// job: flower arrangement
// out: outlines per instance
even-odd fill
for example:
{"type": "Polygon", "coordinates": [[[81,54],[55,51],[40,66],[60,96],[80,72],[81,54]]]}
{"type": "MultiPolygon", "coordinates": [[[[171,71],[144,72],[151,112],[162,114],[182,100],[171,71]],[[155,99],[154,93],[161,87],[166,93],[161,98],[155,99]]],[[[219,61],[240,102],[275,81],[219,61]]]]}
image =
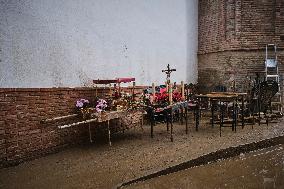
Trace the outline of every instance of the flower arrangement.
{"type": "Polygon", "coordinates": [[[150,94],[146,93],[145,92],[142,96],[142,100],[143,104],[148,106],[151,105],[150,96],[150,94]]]}
{"type": "Polygon", "coordinates": [[[76,106],[80,112],[83,119],[85,119],[91,116],[89,115],[91,114],[89,106],[90,104],[89,100],[84,99],[80,99],[76,101],[76,106]]]}
{"type": "Polygon", "coordinates": [[[169,97],[168,93],[164,92],[165,93],[156,93],[155,96],[156,97],[155,100],[158,104],[162,104],[166,105],[168,102],[169,97]]]}
{"type": "Polygon", "coordinates": [[[89,100],[84,99],[80,99],[76,101],[76,107],[79,108],[84,108],[88,106],[89,104],[89,100]]]}
{"type": "Polygon", "coordinates": [[[125,109],[125,108],[127,105],[127,101],[122,99],[116,99],[118,100],[113,100],[111,106],[111,110],[118,111],[116,110],[121,110],[125,109]]]}
{"type": "Polygon", "coordinates": [[[102,99],[99,99],[97,102],[96,108],[95,108],[98,113],[99,111],[99,113],[103,111],[105,111],[105,110],[108,106],[106,100],[102,99]]]}
{"type": "MultiPolygon", "coordinates": [[[[158,105],[163,106],[167,106],[169,101],[169,95],[168,93],[164,91],[163,93],[156,93],[155,96],[155,100],[154,98],[151,102],[151,98],[154,96],[151,94],[144,94],[143,99],[144,103],[149,105],[150,104],[156,103],[158,105]]],[[[182,96],[180,92],[174,91],[172,97],[174,102],[178,102],[182,100],[182,96]]]]}
{"type": "Polygon", "coordinates": [[[174,102],[178,102],[182,100],[182,96],[181,93],[177,92],[174,92],[173,95],[173,100],[174,102]]]}

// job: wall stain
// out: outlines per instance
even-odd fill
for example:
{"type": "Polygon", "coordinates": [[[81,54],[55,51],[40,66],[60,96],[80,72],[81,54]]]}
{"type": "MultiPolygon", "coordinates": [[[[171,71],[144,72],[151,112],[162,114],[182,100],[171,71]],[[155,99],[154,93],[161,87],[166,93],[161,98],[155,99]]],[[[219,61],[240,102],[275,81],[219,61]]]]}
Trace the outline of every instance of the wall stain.
{"type": "Polygon", "coordinates": [[[88,78],[88,75],[81,69],[77,71],[77,76],[79,77],[80,85],[86,87],[92,87],[93,85],[92,80],[89,76],[88,78]]]}

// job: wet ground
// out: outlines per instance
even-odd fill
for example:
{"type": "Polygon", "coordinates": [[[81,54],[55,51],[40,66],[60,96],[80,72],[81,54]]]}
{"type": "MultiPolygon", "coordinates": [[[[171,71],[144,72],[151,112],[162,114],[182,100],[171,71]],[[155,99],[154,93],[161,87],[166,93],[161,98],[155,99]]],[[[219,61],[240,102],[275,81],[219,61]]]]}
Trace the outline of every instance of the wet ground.
{"type": "Polygon", "coordinates": [[[240,156],[205,165],[184,170],[167,175],[158,177],[128,186],[122,188],[133,189],[155,189],[174,188],[185,189],[192,188],[190,189],[208,188],[209,189],[218,188],[284,188],[284,145],[275,146],[246,154],[241,154],[240,156]]]}
{"type": "MultiPolygon", "coordinates": [[[[45,188],[113,188],[120,183],[187,161],[217,150],[274,137],[284,135],[284,121],[277,123],[266,125],[256,125],[252,128],[250,125],[242,129],[239,126],[235,134],[230,128],[223,128],[222,137],[219,136],[219,127],[211,128],[210,124],[205,124],[209,121],[207,117],[202,122],[198,132],[195,131],[192,117],[190,117],[189,127],[189,134],[185,134],[185,125],[174,124],[174,142],[170,142],[170,137],[164,124],[157,125],[154,130],[154,138],[150,138],[150,127],[145,124],[143,133],[139,128],[127,131],[124,133],[114,135],[112,142],[113,146],[109,148],[107,140],[103,140],[95,139],[93,144],[88,143],[70,147],[58,153],[49,155],[32,161],[26,162],[17,166],[8,168],[0,169],[0,189],[22,188],[20,189],[45,188]]],[[[106,134],[105,139],[108,139],[106,134]]]]}

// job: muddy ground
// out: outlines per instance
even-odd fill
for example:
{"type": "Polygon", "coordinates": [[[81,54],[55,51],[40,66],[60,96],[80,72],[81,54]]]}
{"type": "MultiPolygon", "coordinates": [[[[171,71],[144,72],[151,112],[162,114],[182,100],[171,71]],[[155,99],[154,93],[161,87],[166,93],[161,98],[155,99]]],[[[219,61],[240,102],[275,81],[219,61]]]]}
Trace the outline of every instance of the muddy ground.
{"type": "Polygon", "coordinates": [[[277,136],[284,135],[284,123],[283,119],[277,123],[271,123],[268,127],[264,124],[258,125],[257,123],[252,130],[251,125],[247,125],[244,129],[238,128],[236,133],[232,132],[231,128],[223,128],[222,137],[219,136],[219,127],[216,125],[213,129],[208,121],[208,117],[205,116],[197,133],[195,129],[192,116],[189,119],[189,134],[185,134],[185,125],[174,124],[174,142],[170,141],[169,133],[167,133],[165,124],[160,124],[154,127],[154,138],[150,138],[150,127],[145,124],[143,133],[139,128],[126,131],[127,132],[112,136],[112,146],[109,148],[107,140],[96,139],[92,144],[82,144],[77,146],[73,146],[58,153],[49,155],[36,160],[26,162],[15,167],[5,168],[0,170],[0,189],[20,188],[22,189],[39,188],[114,188],[118,184],[137,177],[160,170],[169,166],[175,165],[214,151],[232,146],[235,146],[277,136]]]}
{"type": "Polygon", "coordinates": [[[189,189],[211,188],[209,189],[228,188],[284,188],[284,144],[279,145],[259,150],[238,156],[224,160],[176,172],[171,174],[158,177],[124,187],[126,189],[163,189],[168,188],[189,189]]]}

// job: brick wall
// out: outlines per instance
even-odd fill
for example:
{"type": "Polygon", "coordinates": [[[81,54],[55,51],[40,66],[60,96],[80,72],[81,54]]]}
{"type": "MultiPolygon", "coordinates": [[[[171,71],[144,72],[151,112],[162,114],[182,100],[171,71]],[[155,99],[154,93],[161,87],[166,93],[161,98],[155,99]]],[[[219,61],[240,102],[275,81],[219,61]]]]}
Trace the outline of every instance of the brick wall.
{"type": "MultiPolygon", "coordinates": [[[[246,77],[255,76],[255,72],[260,72],[264,70],[264,66],[265,54],[263,50],[255,50],[253,51],[228,51],[212,53],[204,54],[199,55],[199,63],[198,72],[199,70],[198,79],[199,83],[201,92],[205,92],[212,91],[216,85],[224,85],[228,87],[232,86],[232,81],[235,80],[237,85],[236,88],[241,92],[245,84],[246,77]]],[[[284,74],[284,51],[282,50],[279,54],[278,59],[281,64],[279,66],[279,72],[284,74]]]]}
{"type": "MultiPolygon", "coordinates": [[[[85,141],[88,141],[88,131],[86,126],[82,125],[60,130],[57,126],[66,122],[60,121],[42,124],[40,120],[76,113],[75,105],[75,101],[80,98],[90,99],[91,103],[94,99],[96,91],[91,88],[50,88],[20,89],[0,89],[0,167],[16,164],[29,159],[33,159],[58,150],[68,145],[85,141]]],[[[101,97],[104,93],[104,89],[99,89],[97,94],[101,97]]],[[[78,118],[77,118],[67,120],[70,122],[78,120],[78,118]]],[[[144,87],[137,87],[136,90],[141,91],[144,87]]]]}
{"type": "MultiPolygon", "coordinates": [[[[241,86],[244,76],[249,72],[260,71],[264,71],[265,47],[266,44],[277,44],[279,51],[279,63],[284,64],[283,58],[284,54],[284,0],[262,0],[258,1],[254,0],[199,0],[199,22],[198,55],[198,82],[202,88],[211,88],[218,84],[222,84],[227,85],[229,78],[232,78],[232,72],[236,73],[237,85],[241,86]]],[[[281,71],[283,71],[283,65],[281,65],[281,71]]]]}

